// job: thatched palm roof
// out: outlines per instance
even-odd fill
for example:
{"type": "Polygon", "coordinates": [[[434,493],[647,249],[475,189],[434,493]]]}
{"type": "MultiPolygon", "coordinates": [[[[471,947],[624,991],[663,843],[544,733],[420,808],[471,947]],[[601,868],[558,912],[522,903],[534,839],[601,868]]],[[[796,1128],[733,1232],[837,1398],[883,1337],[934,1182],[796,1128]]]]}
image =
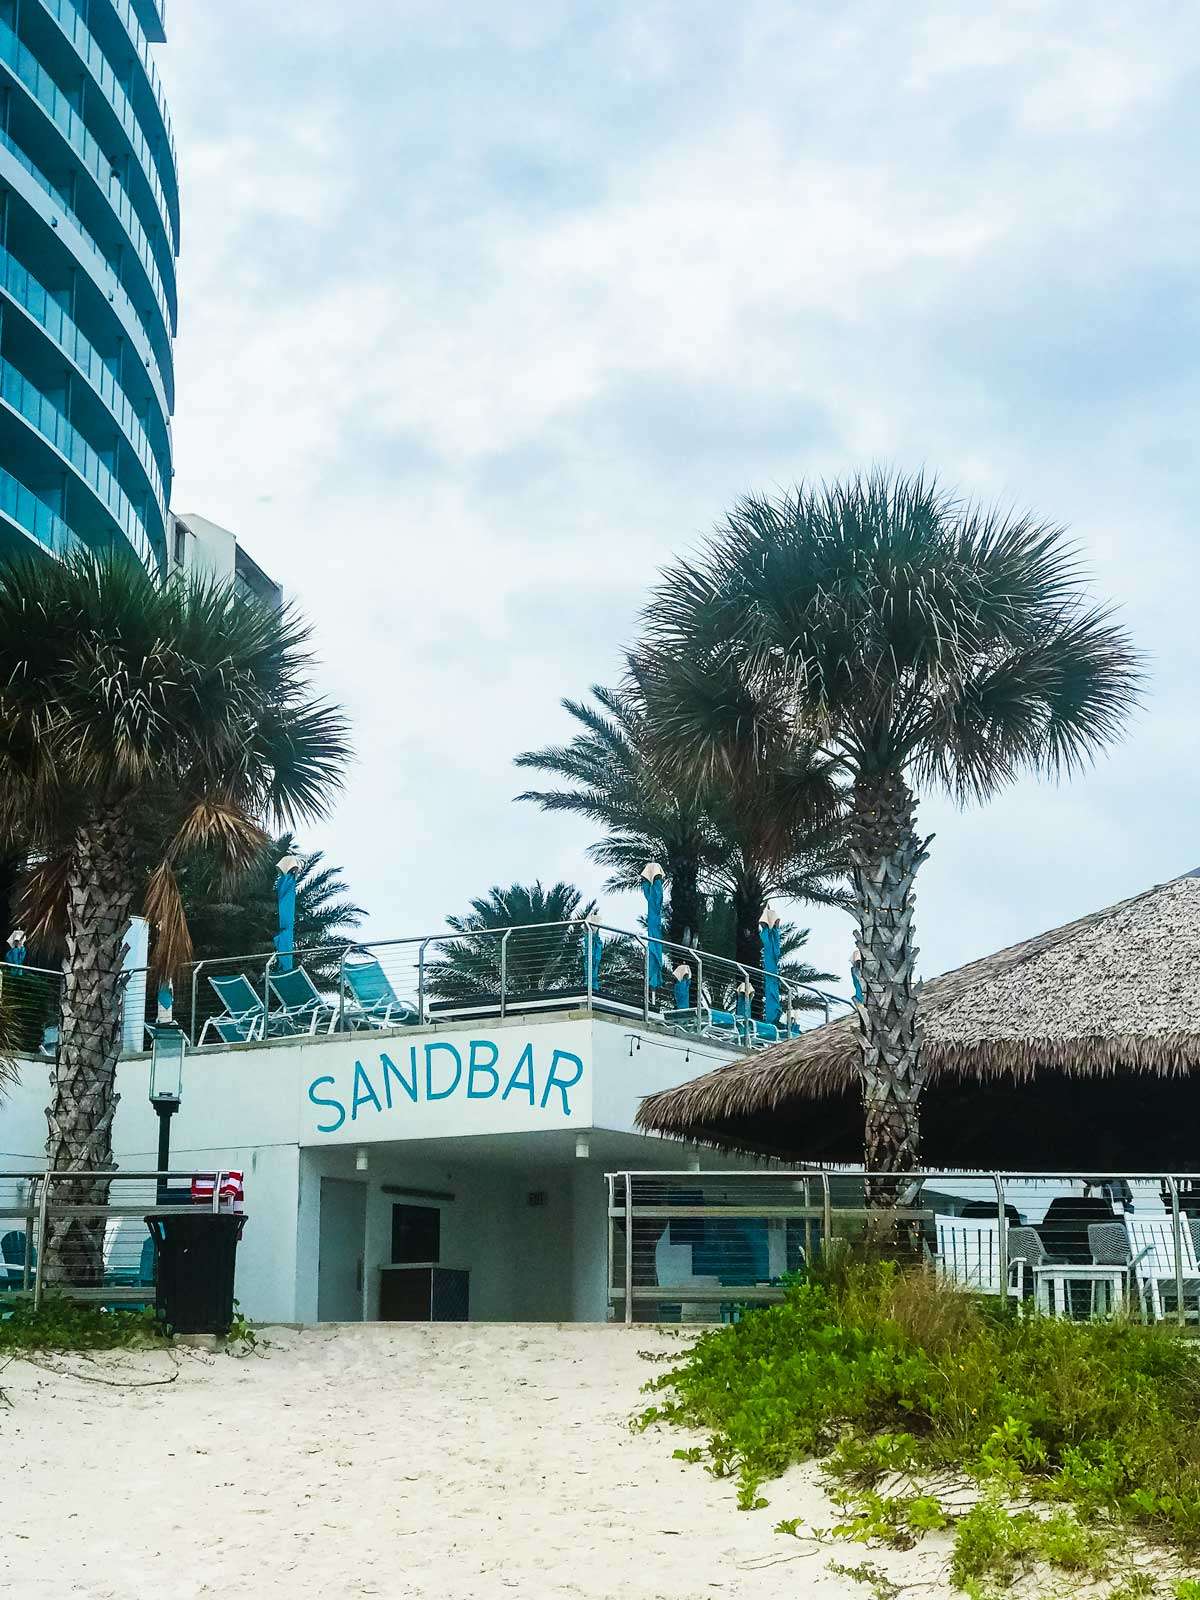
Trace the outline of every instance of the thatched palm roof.
{"type": "MultiPolygon", "coordinates": [[[[930,980],[922,986],[923,1054],[929,1073],[928,1098],[938,1085],[996,1089],[1052,1078],[1079,1080],[1133,1074],[1176,1078],[1200,1067],[1200,870],[930,980]]],[[[853,1105],[859,1097],[857,1017],[851,1015],[643,1101],[637,1120],[644,1129],[726,1146],[818,1156],[803,1132],[809,1126],[819,1141],[822,1115],[835,1102],[853,1105]]],[[[838,1154],[854,1159],[861,1149],[838,1154]]]]}

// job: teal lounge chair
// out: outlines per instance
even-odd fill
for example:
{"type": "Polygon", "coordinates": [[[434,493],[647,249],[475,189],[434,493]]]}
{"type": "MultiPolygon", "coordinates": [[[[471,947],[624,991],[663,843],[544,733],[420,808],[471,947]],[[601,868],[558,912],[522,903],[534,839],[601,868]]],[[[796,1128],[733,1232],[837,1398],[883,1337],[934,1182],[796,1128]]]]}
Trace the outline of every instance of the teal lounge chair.
{"type": "Polygon", "coordinates": [[[347,963],[343,969],[345,1016],[351,1027],[365,1026],[376,1029],[413,1024],[419,1021],[419,1014],[415,1007],[397,996],[389,979],[378,960],[373,958],[366,961],[347,963]]]}
{"type": "Polygon", "coordinates": [[[332,1031],[338,1010],[324,999],[303,967],[295,967],[289,970],[273,972],[268,978],[268,989],[278,1004],[269,1011],[267,1019],[267,1031],[270,1036],[293,1036],[299,1034],[314,1034],[320,1031],[332,1031]]]}
{"type": "Polygon", "coordinates": [[[210,1030],[225,1044],[246,1043],[262,1038],[266,1011],[262,998],[244,974],[225,977],[209,977],[209,983],[224,1007],[224,1013],[212,1016],[205,1023],[196,1044],[203,1045],[210,1030]]]}
{"type": "MultiPolygon", "coordinates": [[[[20,1290],[24,1287],[26,1236],[23,1230],[11,1230],[0,1238],[0,1289],[20,1290]]],[[[33,1246],[30,1250],[29,1269],[31,1278],[36,1267],[37,1251],[33,1246]]]]}

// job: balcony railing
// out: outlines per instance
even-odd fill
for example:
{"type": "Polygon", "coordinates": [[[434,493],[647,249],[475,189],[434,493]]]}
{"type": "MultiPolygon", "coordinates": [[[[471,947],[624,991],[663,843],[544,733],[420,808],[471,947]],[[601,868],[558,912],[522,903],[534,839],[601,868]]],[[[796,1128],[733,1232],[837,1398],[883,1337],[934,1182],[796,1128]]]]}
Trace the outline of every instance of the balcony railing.
{"type": "MultiPolygon", "coordinates": [[[[114,475],[95,450],[46,396],[8,361],[0,357],[0,399],[20,415],[71,464],[78,476],[93,490],[145,565],[158,563],[159,554],[141,518],[114,475]]],[[[165,532],[161,548],[165,550],[165,532]]]]}
{"type": "Polygon", "coordinates": [[[147,366],[153,361],[155,368],[154,374],[165,392],[163,398],[164,408],[172,403],[174,384],[173,363],[169,338],[159,347],[152,335],[147,321],[133,300],[106,253],[77,214],[71,209],[59,188],[6,131],[0,128],[0,146],[6,149],[53,202],[76,231],[84,245],[96,259],[110,301],[115,302],[119,294],[127,321],[145,342],[148,351],[147,366]]]}
{"type": "MultiPolygon", "coordinates": [[[[143,270],[148,285],[160,311],[168,338],[174,332],[176,311],[174,272],[169,241],[165,258],[167,283],[151,242],[130,198],[118,178],[111,162],[59,85],[8,24],[0,22],[0,55],[61,134],[121,224],[124,234],[143,270]]],[[[164,238],[170,240],[165,228],[164,238]]]]}
{"type": "Polygon", "coordinates": [[[146,431],[132,403],[106,363],[95,348],[46,288],[9,252],[0,245],[0,289],[10,295],[67,355],[84,374],[117,421],[146,472],[165,526],[166,498],[161,470],[146,431]]]}
{"type": "Polygon", "coordinates": [[[179,217],[177,193],[172,175],[173,198],[169,196],[163,183],[154,152],[144,133],[124,87],[117,77],[110,62],[79,12],[70,0],[40,0],[44,7],[52,14],[78,54],[90,71],[95,82],[108,101],[127,137],[154,196],[162,219],[176,252],[179,244],[179,217]]]}

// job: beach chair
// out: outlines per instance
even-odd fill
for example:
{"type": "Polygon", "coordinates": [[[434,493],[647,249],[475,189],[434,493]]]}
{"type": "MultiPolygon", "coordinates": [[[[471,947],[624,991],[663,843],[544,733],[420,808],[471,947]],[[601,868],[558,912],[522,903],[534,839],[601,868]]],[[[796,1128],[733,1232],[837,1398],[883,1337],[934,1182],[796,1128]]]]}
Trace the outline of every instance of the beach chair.
{"type": "Polygon", "coordinates": [[[946,1284],[974,1293],[1010,1298],[1021,1304],[1025,1295],[1026,1261],[1018,1254],[1008,1261],[1007,1281],[1001,1280],[999,1223],[937,1214],[935,1220],[936,1254],[933,1262],[938,1276],[946,1284]]]}
{"type": "MultiPolygon", "coordinates": [[[[1171,1217],[1151,1218],[1127,1215],[1123,1222],[1128,1231],[1131,1248],[1130,1273],[1132,1282],[1143,1303],[1147,1316],[1157,1320],[1163,1317],[1164,1290],[1173,1305],[1177,1293],[1174,1226],[1171,1217]]],[[[1181,1217],[1180,1242],[1185,1313],[1188,1300],[1196,1301],[1196,1316],[1200,1319],[1200,1271],[1194,1237],[1187,1217],[1181,1217]]]]}
{"type": "Polygon", "coordinates": [[[704,1020],[701,1032],[707,1037],[717,1039],[729,1039],[741,1044],[743,1038],[742,1025],[734,1013],[705,1006],[702,1013],[704,1020]]]}
{"type": "Polygon", "coordinates": [[[387,975],[377,959],[348,963],[343,967],[344,989],[343,1003],[345,1016],[352,1028],[364,1027],[376,1029],[412,1024],[419,1021],[419,1014],[415,1007],[397,996],[387,975]]]}
{"type": "Polygon", "coordinates": [[[207,1018],[196,1044],[203,1046],[210,1031],[215,1034],[225,1044],[247,1043],[263,1037],[266,1009],[262,999],[244,973],[225,977],[209,976],[208,981],[224,1008],[224,1012],[207,1018]]]}
{"type": "Polygon", "coordinates": [[[337,1008],[325,1000],[303,967],[295,967],[289,970],[273,972],[268,976],[268,990],[279,1004],[269,1011],[266,1022],[268,1034],[272,1036],[293,1036],[299,1034],[314,1034],[321,1030],[332,1031],[337,1015],[337,1008]]]}
{"type": "MultiPolygon", "coordinates": [[[[25,1287],[26,1235],[23,1230],[11,1230],[0,1237],[0,1290],[6,1288],[19,1290],[25,1287]]],[[[36,1248],[31,1248],[28,1262],[31,1278],[36,1266],[36,1248]]]]}

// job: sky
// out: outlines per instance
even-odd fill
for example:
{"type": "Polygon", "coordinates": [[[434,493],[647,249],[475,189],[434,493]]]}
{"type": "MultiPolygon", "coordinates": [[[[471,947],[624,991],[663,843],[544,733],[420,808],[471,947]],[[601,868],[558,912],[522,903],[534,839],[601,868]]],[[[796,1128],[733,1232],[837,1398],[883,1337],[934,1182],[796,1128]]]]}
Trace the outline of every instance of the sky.
{"type": "MultiPolygon", "coordinates": [[[[339,0],[171,0],[160,65],[173,109],[184,197],[174,507],[224,523],[313,620],[321,688],[350,711],[357,755],[333,814],[301,838],[343,866],[376,938],[432,931],[495,882],[566,879],[600,895],[607,919],[632,927],[641,902],[604,893],[589,824],[512,803],[527,782],[512,755],[569,735],[560,699],[616,679],[659,566],[697,544],[738,496],[878,464],[931,470],[963,494],[1014,505],[1066,526],[1150,662],[1147,698],[1124,743],[1086,776],[1061,786],[1029,778],[981,809],[923,796],[920,823],[935,836],[918,884],[919,969],[928,976],[1199,866],[1197,504],[1200,10],[1183,0],[869,4],[869,0],[339,0]]],[[[844,974],[853,936],[844,913],[798,908],[817,964],[844,974]]]]}

